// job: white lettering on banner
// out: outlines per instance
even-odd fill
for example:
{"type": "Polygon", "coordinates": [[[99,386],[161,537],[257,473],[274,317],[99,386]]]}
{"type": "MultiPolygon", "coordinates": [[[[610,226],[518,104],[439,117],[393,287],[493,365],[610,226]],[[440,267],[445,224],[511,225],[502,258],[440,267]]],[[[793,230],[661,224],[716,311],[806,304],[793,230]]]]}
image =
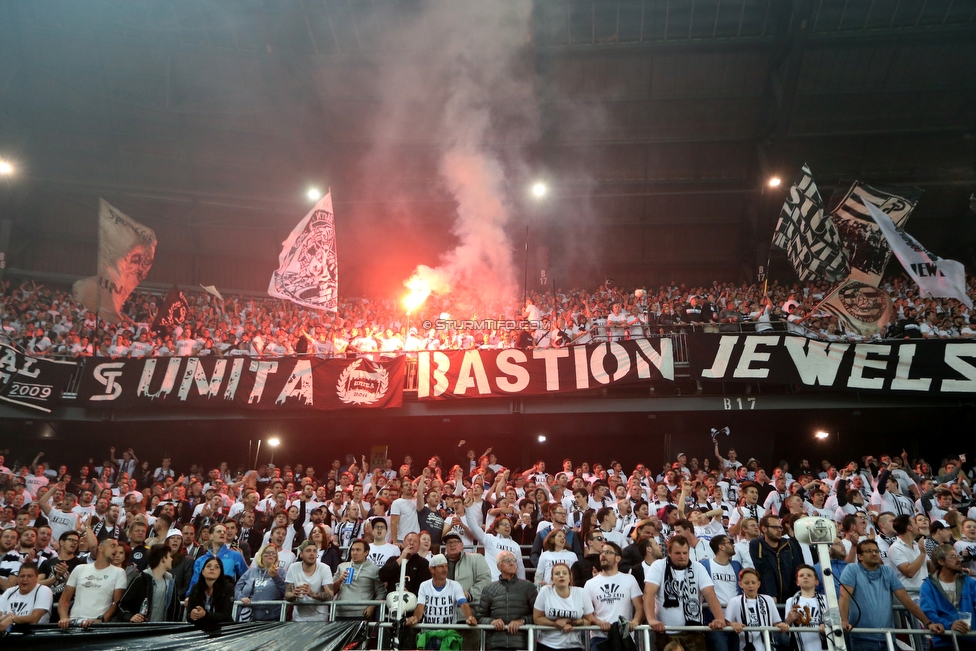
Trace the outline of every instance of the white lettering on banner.
{"type": "Polygon", "coordinates": [[[591,372],[595,380],[602,384],[609,384],[610,380],[616,381],[625,376],[629,372],[631,364],[629,356],[623,346],[615,342],[610,342],[606,347],[602,346],[595,347],[590,356],[590,362],[591,372]],[[616,359],[617,363],[617,369],[611,378],[605,368],[605,360],[607,356],[607,352],[611,353],[616,359]]]}
{"type": "Polygon", "coordinates": [[[781,336],[769,337],[764,336],[746,337],[738,364],[732,376],[736,378],[743,378],[766,379],[769,374],[769,368],[751,368],[752,362],[768,362],[770,358],[770,353],[756,352],[757,346],[776,346],[780,344],[781,336]]]}
{"type": "Polygon", "coordinates": [[[638,351],[636,362],[638,377],[642,379],[647,379],[651,378],[650,365],[654,365],[665,379],[674,381],[674,366],[673,343],[671,339],[660,338],[660,352],[654,349],[649,340],[643,339],[636,340],[638,351]]]}
{"type": "Polygon", "coordinates": [[[249,370],[256,373],[253,387],[248,399],[248,404],[260,403],[267,381],[268,374],[277,372],[279,362],[252,361],[249,366],[249,370]]]}
{"type": "Polygon", "coordinates": [[[448,356],[441,352],[420,352],[418,363],[418,398],[430,397],[431,363],[432,358],[436,366],[433,370],[433,375],[435,382],[433,389],[433,397],[441,396],[448,388],[449,383],[446,375],[450,365],[448,356]]]}
{"type": "Polygon", "coordinates": [[[313,390],[311,362],[308,360],[298,360],[293,370],[286,383],[275,402],[276,405],[284,404],[287,398],[298,398],[302,399],[305,405],[309,406],[313,405],[313,390]]]}
{"type": "Polygon", "coordinates": [[[585,347],[581,346],[573,347],[576,377],[576,388],[581,390],[589,388],[589,375],[585,347]]]}
{"type": "Polygon", "coordinates": [[[724,378],[734,349],[740,337],[734,334],[733,336],[722,336],[719,343],[719,348],[717,352],[711,368],[705,369],[702,373],[703,379],[720,379],[724,378]]]}
{"type": "Polygon", "coordinates": [[[786,348],[790,355],[803,383],[809,386],[832,386],[836,379],[840,364],[850,344],[834,343],[826,343],[800,338],[787,337],[784,343],[786,348]]]}
{"type": "Polygon", "coordinates": [[[459,373],[454,392],[455,395],[464,395],[468,389],[477,386],[477,390],[479,394],[486,395],[490,393],[490,388],[487,376],[478,350],[469,350],[464,352],[459,373]]]}
{"type": "Polygon", "coordinates": [[[172,392],[174,387],[181,360],[178,357],[169,359],[164,378],[159,391],[152,393],[148,390],[154,376],[156,367],[157,360],[153,359],[144,360],[143,372],[138,383],[136,393],[137,396],[145,396],[153,399],[165,396],[172,392]]]}
{"type": "Polygon", "coordinates": [[[913,379],[909,377],[912,363],[916,349],[916,344],[904,344],[899,347],[898,356],[898,362],[896,368],[896,375],[891,384],[891,389],[896,390],[905,390],[928,391],[932,382],[932,378],[923,378],[913,379]]]}
{"type": "Polygon", "coordinates": [[[847,386],[851,388],[874,389],[883,389],[884,383],[884,377],[868,378],[864,376],[864,370],[869,369],[887,370],[888,361],[869,358],[869,355],[888,356],[891,352],[890,346],[874,344],[857,344],[854,351],[854,360],[847,386]]]}
{"type": "Polygon", "coordinates": [[[204,370],[199,358],[191,357],[187,361],[182,380],[177,395],[181,401],[187,400],[191,386],[195,384],[198,394],[202,396],[213,397],[217,395],[224,376],[227,361],[223,359],[216,361],[212,377],[208,381],[204,370]]]}
{"type": "Polygon", "coordinates": [[[93,395],[91,401],[110,401],[119,398],[122,392],[122,385],[116,382],[117,378],[122,375],[122,368],[125,362],[101,363],[93,371],[94,378],[105,387],[105,395],[93,395]]]}
{"type": "Polygon", "coordinates": [[[529,385],[530,377],[529,371],[517,364],[523,364],[527,361],[527,357],[523,351],[516,349],[511,349],[501,352],[496,359],[497,367],[502,373],[513,378],[511,380],[506,377],[500,377],[495,380],[498,389],[507,393],[517,393],[523,390],[529,385]]]}
{"type": "Polygon", "coordinates": [[[232,401],[235,399],[236,391],[238,387],[243,370],[244,359],[237,358],[233,361],[232,368],[229,378],[227,387],[224,393],[224,400],[232,401]]]}
{"type": "Polygon", "coordinates": [[[955,379],[943,379],[941,387],[942,391],[953,392],[976,392],[976,367],[961,358],[976,358],[976,344],[969,343],[950,346],[946,346],[945,357],[946,364],[965,378],[961,380],[955,379]]]}
{"type": "Polygon", "coordinates": [[[547,391],[559,391],[558,358],[569,357],[569,350],[565,348],[552,348],[548,349],[533,349],[533,359],[542,359],[545,361],[546,386],[547,391]]]}

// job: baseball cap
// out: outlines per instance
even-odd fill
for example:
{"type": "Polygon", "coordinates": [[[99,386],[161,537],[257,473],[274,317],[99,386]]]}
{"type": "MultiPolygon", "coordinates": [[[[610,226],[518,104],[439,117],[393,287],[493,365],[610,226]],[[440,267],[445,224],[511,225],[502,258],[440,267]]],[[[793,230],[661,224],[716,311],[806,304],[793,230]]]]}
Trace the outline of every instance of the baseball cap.
{"type": "Polygon", "coordinates": [[[433,556],[429,562],[429,568],[437,567],[443,565],[447,565],[448,561],[445,555],[441,554],[438,554],[433,556]]]}
{"type": "Polygon", "coordinates": [[[939,519],[937,519],[931,522],[930,528],[930,532],[933,533],[943,529],[948,529],[950,528],[947,523],[939,519]]]}
{"type": "Polygon", "coordinates": [[[464,542],[461,536],[455,532],[451,531],[442,537],[442,542],[446,544],[448,540],[454,539],[464,542]]]}

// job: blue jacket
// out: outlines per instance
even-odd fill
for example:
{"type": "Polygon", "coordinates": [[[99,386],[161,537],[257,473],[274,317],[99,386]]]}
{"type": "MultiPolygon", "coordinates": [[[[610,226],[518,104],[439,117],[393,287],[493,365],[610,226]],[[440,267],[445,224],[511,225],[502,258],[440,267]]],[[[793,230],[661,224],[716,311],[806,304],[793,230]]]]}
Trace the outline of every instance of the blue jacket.
{"type": "MultiPolygon", "coordinates": [[[[973,608],[976,604],[976,579],[961,573],[956,580],[956,590],[960,596],[960,605],[958,609],[952,607],[936,576],[929,576],[923,583],[920,590],[920,608],[931,621],[942,624],[948,632],[952,624],[959,619],[958,612],[966,612],[974,615],[976,621],[976,613],[973,608]]],[[[953,646],[951,638],[947,636],[933,636],[934,646],[938,648],[948,648],[953,646]]]]}
{"type": "MultiPolygon", "coordinates": [[[[218,552],[216,556],[222,563],[225,575],[235,583],[245,574],[248,568],[241,553],[232,549],[225,544],[218,552]]],[[[215,558],[211,548],[208,551],[197,559],[194,564],[192,577],[189,585],[188,594],[199,579],[203,568],[208,559],[215,558]]]]}

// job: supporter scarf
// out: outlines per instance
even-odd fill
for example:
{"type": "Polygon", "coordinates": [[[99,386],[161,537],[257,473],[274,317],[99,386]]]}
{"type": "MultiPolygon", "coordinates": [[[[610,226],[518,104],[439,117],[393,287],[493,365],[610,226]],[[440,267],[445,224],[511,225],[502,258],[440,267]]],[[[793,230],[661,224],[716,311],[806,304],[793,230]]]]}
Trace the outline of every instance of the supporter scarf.
{"type": "Polygon", "coordinates": [[[679,581],[674,576],[674,569],[670,558],[666,558],[666,565],[663,589],[664,603],[664,608],[673,608],[682,607],[686,626],[702,626],[701,595],[697,583],[693,566],[690,562],[686,567],[685,578],[679,581]]]}
{"type": "MultiPolygon", "coordinates": [[[[768,604],[762,595],[757,595],[756,604],[755,618],[751,621],[749,615],[751,611],[747,611],[746,598],[744,595],[740,597],[741,601],[741,614],[743,622],[746,626],[772,626],[771,618],[768,604]]],[[[755,651],[755,646],[752,641],[752,633],[747,631],[745,635],[746,642],[743,651],[755,651]]]]}

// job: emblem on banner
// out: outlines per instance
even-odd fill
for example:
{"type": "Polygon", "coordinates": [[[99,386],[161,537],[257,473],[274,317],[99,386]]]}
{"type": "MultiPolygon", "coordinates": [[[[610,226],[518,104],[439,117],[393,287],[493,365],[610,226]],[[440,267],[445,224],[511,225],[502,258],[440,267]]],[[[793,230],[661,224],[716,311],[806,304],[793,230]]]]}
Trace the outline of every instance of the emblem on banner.
{"type": "Polygon", "coordinates": [[[386,394],[389,384],[389,375],[387,370],[381,366],[375,365],[375,370],[371,372],[361,368],[364,361],[361,357],[345,368],[340,375],[336,387],[337,395],[342,402],[348,404],[367,405],[376,403],[386,394]]]}
{"type": "Polygon", "coordinates": [[[839,290],[839,298],[842,306],[850,317],[864,323],[874,323],[882,317],[888,306],[886,293],[881,289],[859,282],[850,282],[839,290]]]}

